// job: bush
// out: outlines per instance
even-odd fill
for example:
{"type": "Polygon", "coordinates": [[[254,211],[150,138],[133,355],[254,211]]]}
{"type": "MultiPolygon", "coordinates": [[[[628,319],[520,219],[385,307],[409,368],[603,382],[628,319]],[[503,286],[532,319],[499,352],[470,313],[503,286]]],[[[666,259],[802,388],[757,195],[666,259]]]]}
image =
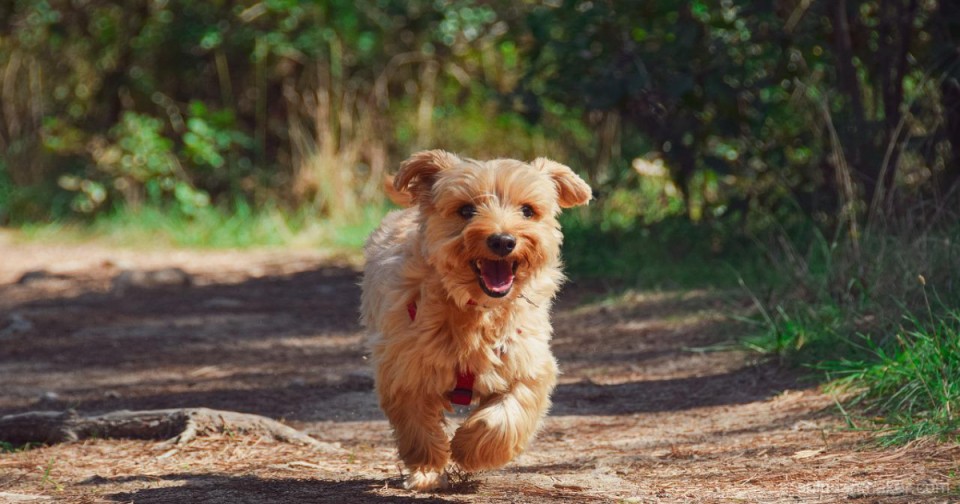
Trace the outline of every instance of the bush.
{"type": "MultiPolygon", "coordinates": [[[[168,200],[171,195],[177,210],[187,214],[192,214],[209,203],[208,194],[194,187],[174,152],[174,143],[161,134],[162,124],[158,119],[129,111],[123,115],[122,122],[111,130],[108,139],[97,139],[91,151],[94,162],[83,175],[65,175],[60,177],[59,186],[76,194],[71,205],[75,211],[90,214],[111,201],[118,205],[136,208],[143,202],[156,206],[168,200]]],[[[216,153],[215,149],[208,149],[208,153],[216,153]]]]}

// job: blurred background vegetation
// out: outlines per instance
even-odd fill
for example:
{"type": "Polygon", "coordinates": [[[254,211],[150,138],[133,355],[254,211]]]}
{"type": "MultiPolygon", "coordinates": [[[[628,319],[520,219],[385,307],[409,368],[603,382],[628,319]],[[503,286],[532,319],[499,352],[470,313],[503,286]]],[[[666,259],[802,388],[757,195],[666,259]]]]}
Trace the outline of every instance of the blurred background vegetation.
{"type": "Polygon", "coordinates": [[[549,156],[576,168],[598,192],[593,206],[565,216],[567,262],[575,277],[618,278],[619,285],[666,288],[743,285],[757,307],[755,349],[815,365],[860,392],[855,399],[897,432],[957,434],[960,366],[957,269],[960,264],[960,4],[944,0],[604,1],[320,0],[9,0],[0,5],[0,224],[38,235],[61,234],[66,227],[135,243],[160,237],[175,244],[198,246],[289,245],[303,240],[356,248],[385,210],[382,179],[398,162],[417,149],[442,148],[476,158],[549,156]]]}

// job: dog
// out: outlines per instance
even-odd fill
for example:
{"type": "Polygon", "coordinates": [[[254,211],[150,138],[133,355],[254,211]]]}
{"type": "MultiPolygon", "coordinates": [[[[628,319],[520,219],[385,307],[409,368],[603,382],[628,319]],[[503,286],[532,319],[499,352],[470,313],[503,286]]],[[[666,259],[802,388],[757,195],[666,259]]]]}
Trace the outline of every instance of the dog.
{"type": "Polygon", "coordinates": [[[409,490],[424,491],[447,486],[447,467],[451,462],[462,471],[471,472],[502,467],[522,452],[533,438],[550,405],[550,395],[556,384],[558,367],[549,345],[552,334],[549,309],[563,279],[560,255],[562,236],[557,218],[562,208],[587,204],[592,197],[591,188],[567,166],[541,157],[529,163],[508,159],[477,161],[440,150],[418,152],[402,163],[392,183],[393,199],[410,207],[389,213],[366,243],[360,316],[370,339],[379,403],[393,428],[399,455],[409,472],[403,485],[409,490]],[[452,404],[476,405],[449,440],[443,411],[453,411],[452,404]]]}

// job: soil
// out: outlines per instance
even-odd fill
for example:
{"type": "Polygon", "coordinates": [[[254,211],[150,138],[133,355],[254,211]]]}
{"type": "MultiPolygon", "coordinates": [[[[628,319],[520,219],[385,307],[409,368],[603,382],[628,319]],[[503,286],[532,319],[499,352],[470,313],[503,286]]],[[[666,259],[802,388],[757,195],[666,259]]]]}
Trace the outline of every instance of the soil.
{"type": "Polygon", "coordinates": [[[378,408],[357,315],[359,267],[356,258],[306,250],[235,251],[130,250],[91,244],[54,245],[22,242],[10,234],[0,234],[0,415],[29,411],[74,409],[83,414],[146,409],[204,407],[258,414],[277,419],[324,442],[323,450],[230,431],[198,438],[179,448],[153,440],[96,439],[0,452],[0,502],[135,502],[139,503],[388,502],[952,502],[956,497],[956,473],[960,447],[926,442],[884,450],[869,442],[876,433],[853,429],[836,414],[835,401],[802,375],[730,345],[748,328],[735,320],[751,307],[741,294],[715,291],[613,291],[602,284],[572,282],[566,286],[556,306],[554,348],[563,372],[551,412],[533,446],[505,468],[459,479],[449,490],[421,495],[405,491],[389,428],[378,408]]]}

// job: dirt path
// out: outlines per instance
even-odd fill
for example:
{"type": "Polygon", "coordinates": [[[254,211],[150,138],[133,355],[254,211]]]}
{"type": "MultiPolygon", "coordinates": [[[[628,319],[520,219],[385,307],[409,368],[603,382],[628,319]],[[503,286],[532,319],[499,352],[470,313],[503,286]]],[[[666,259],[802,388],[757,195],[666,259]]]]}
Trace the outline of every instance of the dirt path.
{"type": "Polygon", "coordinates": [[[377,408],[357,324],[358,278],[355,261],[307,252],[136,252],[77,245],[58,247],[16,243],[10,235],[0,235],[0,415],[30,410],[75,408],[84,414],[126,409],[205,407],[256,413],[282,420],[336,446],[320,452],[250,436],[227,434],[201,438],[175,451],[152,441],[95,440],[0,454],[0,502],[47,498],[67,502],[209,503],[322,502],[948,502],[947,489],[955,486],[960,448],[927,444],[882,451],[861,448],[864,437],[823,412],[833,401],[776,366],[754,363],[744,353],[703,351],[713,345],[730,341],[743,329],[729,318],[746,307],[742,300],[717,292],[641,292],[609,297],[600,286],[569,284],[555,311],[555,350],[564,372],[549,419],[532,448],[503,470],[480,474],[446,492],[419,496],[398,489],[401,480],[387,425],[377,408]],[[131,286],[114,282],[122,270],[154,270],[179,266],[189,274],[192,286],[131,286]],[[46,270],[17,283],[27,271],[46,270]]]}

